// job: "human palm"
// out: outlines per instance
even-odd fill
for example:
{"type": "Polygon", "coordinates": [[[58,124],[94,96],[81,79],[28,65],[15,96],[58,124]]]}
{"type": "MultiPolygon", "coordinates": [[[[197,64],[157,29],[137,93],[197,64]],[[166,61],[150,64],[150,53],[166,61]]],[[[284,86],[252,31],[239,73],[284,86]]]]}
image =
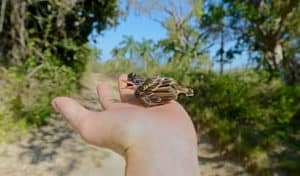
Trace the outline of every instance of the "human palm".
{"type": "MultiPolygon", "coordinates": [[[[196,155],[197,149],[197,142],[194,128],[190,118],[181,105],[174,101],[164,105],[147,108],[142,105],[134,96],[134,90],[126,88],[126,83],[127,75],[121,75],[118,80],[118,84],[121,102],[114,97],[112,89],[107,87],[103,84],[99,84],[97,87],[98,96],[103,109],[103,112],[93,112],[86,109],[74,100],[66,97],[58,97],[53,100],[53,104],[75,130],[80,134],[83,139],[89,143],[97,146],[109,148],[117,152],[125,157],[127,161],[139,162],[153,160],[158,160],[172,163],[178,153],[185,153],[185,158],[196,155]]],[[[169,165],[170,169],[172,169],[172,165],[169,165]]],[[[141,174],[146,175],[143,171],[141,174]]]]}

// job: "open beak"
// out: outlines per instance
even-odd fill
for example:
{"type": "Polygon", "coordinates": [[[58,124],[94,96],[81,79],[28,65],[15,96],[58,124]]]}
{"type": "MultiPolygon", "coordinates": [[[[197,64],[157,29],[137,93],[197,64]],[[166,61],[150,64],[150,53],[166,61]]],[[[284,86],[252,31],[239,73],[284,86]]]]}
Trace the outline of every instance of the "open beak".
{"type": "Polygon", "coordinates": [[[130,81],[124,80],[124,81],[126,84],[126,88],[132,89],[136,88],[136,85],[130,81]]]}

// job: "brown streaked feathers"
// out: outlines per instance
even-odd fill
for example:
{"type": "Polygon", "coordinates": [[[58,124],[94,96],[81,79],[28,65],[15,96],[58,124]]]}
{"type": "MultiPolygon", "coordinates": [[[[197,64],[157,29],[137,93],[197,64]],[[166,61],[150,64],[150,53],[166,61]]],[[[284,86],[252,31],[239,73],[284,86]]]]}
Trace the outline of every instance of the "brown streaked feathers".
{"type": "Polygon", "coordinates": [[[135,89],[135,96],[143,102],[145,106],[154,106],[166,104],[168,102],[172,100],[176,100],[178,97],[178,95],[182,94],[186,96],[194,96],[193,89],[178,85],[174,79],[173,78],[165,77],[158,77],[160,76],[145,79],[133,73],[129,73],[131,74],[128,74],[128,79],[127,81],[132,83],[136,86],[135,89]]]}

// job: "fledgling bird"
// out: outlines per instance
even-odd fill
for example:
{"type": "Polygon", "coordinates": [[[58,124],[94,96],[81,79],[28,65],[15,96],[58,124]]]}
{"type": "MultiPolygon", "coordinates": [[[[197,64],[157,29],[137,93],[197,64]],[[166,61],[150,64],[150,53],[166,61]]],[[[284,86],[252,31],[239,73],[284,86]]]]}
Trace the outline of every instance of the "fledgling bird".
{"type": "MultiPolygon", "coordinates": [[[[136,74],[131,72],[131,73],[128,74],[127,79],[127,83],[130,84],[134,83],[133,84],[132,86],[138,86],[143,84],[145,80],[140,76],[136,74]]],[[[129,86],[131,85],[127,85],[129,86]]]]}
{"type": "Polygon", "coordinates": [[[134,84],[133,86],[135,89],[135,96],[143,102],[145,106],[153,106],[162,105],[167,103],[172,100],[177,100],[178,96],[182,94],[186,96],[193,96],[194,94],[193,89],[182,86],[177,84],[177,83],[173,78],[165,77],[160,77],[158,76],[150,78],[144,79],[141,77],[133,73],[129,73],[131,74],[128,74],[128,80],[127,80],[129,84],[134,84]]]}

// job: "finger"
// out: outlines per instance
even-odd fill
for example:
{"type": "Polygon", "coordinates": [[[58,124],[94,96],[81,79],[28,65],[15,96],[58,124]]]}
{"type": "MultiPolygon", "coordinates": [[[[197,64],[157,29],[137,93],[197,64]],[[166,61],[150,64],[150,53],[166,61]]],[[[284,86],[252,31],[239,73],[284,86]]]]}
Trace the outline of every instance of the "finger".
{"type": "Polygon", "coordinates": [[[114,96],[112,88],[107,87],[105,84],[102,83],[97,86],[97,91],[100,102],[104,110],[111,108],[112,108],[115,103],[119,102],[119,100],[114,97],[116,96],[114,96]]]}
{"type": "Polygon", "coordinates": [[[127,82],[126,84],[127,78],[127,74],[121,74],[119,77],[118,82],[118,86],[121,100],[123,101],[121,102],[137,103],[138,103],[135,96],[134,95],[134,89],[131,89],[127,88],[127,82]]]}
{"type": "Polygon", "coordinates": [[[109,141],[111,139],[107,139],[108,134],[112,133],[111,129],[115,122],[109,118],[105,118],[110,116],[102,112],[93,112],[86,109],[76,101],[70,98],[66,97],[56,97],[52,102],[53,107],[62,114],[65,119],[70,125],[70,126],[76,130],[85,141],[91,144],[100,146],[104,147],[108,147],[105,141],[109,141]]]}
{"type": "Polygon", "coordinates": [[[55,109],[60,112],[65,119],[71,126],[73,128],[77,131],[80,132],[81,129],[84,123],[84,121],[86,121],[93,112],[90,111],[86,109],[76,101],[70,98],[66,97],[58,97],[54,99],[53,98],[52,104],[55,109]]]}

